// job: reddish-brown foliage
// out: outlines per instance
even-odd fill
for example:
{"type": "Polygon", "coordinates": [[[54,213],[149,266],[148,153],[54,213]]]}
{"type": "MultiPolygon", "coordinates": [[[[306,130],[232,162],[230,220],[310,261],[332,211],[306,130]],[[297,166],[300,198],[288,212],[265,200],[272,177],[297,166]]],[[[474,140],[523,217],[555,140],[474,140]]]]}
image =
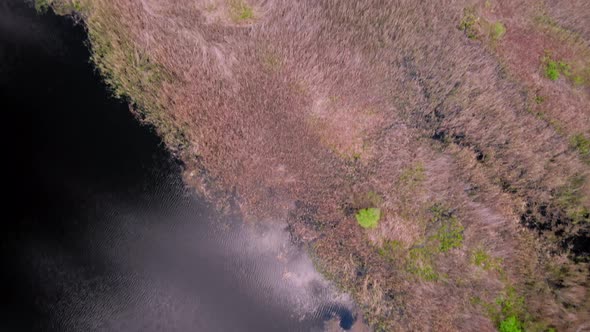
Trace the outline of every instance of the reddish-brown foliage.
{"type": "MultiPolygon", "coordinates": [[[[544,5],[530,0],[496,2],[387,0],[339,1],[244,1],[254,14],[237,15],[234,1],[136,0],[76,1],[88,27],[98,66],[121,94],[126,94],[186,164],[186,180],[215,202],[234,201],[246,220],[287,220],[294,237],[309,245],[325,274],[350,291],[367,314],[366,319],[375,327],[396,330],[492,330],[495,324],[474,298],[490,303],[512,285],[527,299],[528,321],[573,331],[588,321],[588,271],[564,257],[586,260],[589,251],[578,243],[587,243],[590,222],[573,222],[558,196],[573,177],[588,175],[589,169],[569,142],[571,134],[590,134],[589,88],[563,80],[554,83],[542,77],[542,57],[547,49],[558,58],[583,66],[588,51],[586,26],[580,23],[587,14],[584,1],[550,6],[550,13],[542,12],[544,5]],[[462,246],[445,253],[431,253],[438,280],[425,280],[408,270],[411,250],[423,246],[437,229],[428,210],[436,202],[448,207],[464,226],[462,246]],[[354,210],[378,203],[384,215],[377,230],[363,231],[354,221],[354,210]],[[564,22],[563,35],[571,28],[587,39],[564,38],[534,20],[537,16],[554,13],[564,22]],[[485,271],[471,263],[471,255],[479,247],[503,262],[501,270],[485,271]],[[478,39],[470,40],[457,27],[467,6],[477,14],[478,39]],[[487,22],[503,21],[508,31],[500,40],[493,40],[484,34],[487,22]],[[379,251],[387,241],[399,241],[400,252],[388,256],[379,251]],[[557,277],[548,266],[559,257],[558,269],[570,271],[557,277]],[[548,99],[544,106],[530,106],[535,93],[548,99]],[[580,13],[576,19],[563,19],[575,7],[580,13]],[[540,232],[533,233],[518,222],[522,220],[540,232]]],[[[577,205],[589,207],[590,187],[587,181],[576,189],[577,205]]]]}

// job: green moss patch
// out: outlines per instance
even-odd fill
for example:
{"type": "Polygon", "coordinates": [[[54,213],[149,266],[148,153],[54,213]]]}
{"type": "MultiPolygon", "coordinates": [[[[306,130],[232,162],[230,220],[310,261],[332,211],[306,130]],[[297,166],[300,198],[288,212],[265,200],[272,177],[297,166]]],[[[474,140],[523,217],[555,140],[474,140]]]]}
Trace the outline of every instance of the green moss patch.
{"type": "Polygon", "coordinates": [[[499,327],[499,331],[502,332],[522,332],[522,323],[514,316],[510,316],[501,322],[499,327]]]}
{"type": "Polygon", "coordinates": [[[364,208],[366,209],[361,209],[355,214],[356,219],[360,226],[366,229],[371,229],[377,227],[379,220],[381,216],[381,210],[378,208],[364,208]]]}
{"type": "Polygon", "coordinates": [[[439,255],[445,254],[455,248],[461,247],[463,243],[463,231],[464,229],[459,220],[449,209],[440,204],[435,204],[430,210],[434,217],[429,221],[427,233],[423,241],[416,243],[408,250],[404,249],[404,245],[398,241],[386,241],[378,251],[379,255],[387,259],[397,265],[405,267],[406,272],[419,278],[426,281],[437,281],[441,279],[441,276],[437,270],[435,263],[439,255]]]}
{"type": "Polygon", "coordinates": [[[487,303],[479,298],[473,298],[472,303],[480,305],[483,307],[500,332],[545,331],[556,331],[544,321],[536,319],[528,312],[524,297],[519,295],[513,286],[508,286],[505,291],[492,302],[487,303]]]}
{"type": "Polygon", "coordinates": [[[491,39],[495,41],[500,39],[504,36],[506,32],[506,28],[504,24],[501,22],[496,22],[491,25],[490,30],[490,35],[491,39]]]}
{"type": "Polygon", "coordinates": [[[547,56],[543,58],[544,74],[547,78],[553,81],[559,79],[562,75],[568,79],[574,86],[582,86],[587,84],[590,80],[590,67],[586,66],[586,67],[575,63],[571,65],[565,61],[555,60],[547,56]]]}
{"type": "Polygon", "coordinates": [[[556,61],[550,61],[546,63],[544,72],[546,77],[553,81],[559,79],[560,75],[559,69],[558,65],[556,61]]]}

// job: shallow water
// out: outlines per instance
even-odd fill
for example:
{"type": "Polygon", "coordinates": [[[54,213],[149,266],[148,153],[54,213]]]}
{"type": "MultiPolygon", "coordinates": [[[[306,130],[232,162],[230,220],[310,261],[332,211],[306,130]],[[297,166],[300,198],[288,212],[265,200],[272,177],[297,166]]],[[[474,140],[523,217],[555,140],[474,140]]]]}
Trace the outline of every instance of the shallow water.
{"type": "Polygon", "coordinates": [[[3,302],[9,306],[1,312],[0,331],[47,331],[321,331],[329,318],[341,319],[340,325],[348,328],[354,321],[351,300],[339,294],[314,270],[311,262],[302,250],[292,245],[282,224],[246,225],[238,219],[219,216],[182,183],[181,168],[165,149],[153,131],[137,122],[122,101],[114,100],[88,61],[84,31],[70,20],[48,13],[40,17],[21,2],[12,0],[0,3],[0,94],[4,118],[8,186],[7,217],[2,224],[3,302]]]}

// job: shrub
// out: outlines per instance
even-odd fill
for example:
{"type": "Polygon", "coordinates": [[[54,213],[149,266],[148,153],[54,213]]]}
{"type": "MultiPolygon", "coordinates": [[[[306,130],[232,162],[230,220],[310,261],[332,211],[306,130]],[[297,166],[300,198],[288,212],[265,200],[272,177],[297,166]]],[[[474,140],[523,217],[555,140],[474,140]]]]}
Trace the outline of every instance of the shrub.
{"type": "Polygon", "coordinates": [[[546,77],[553,81],[554,81],[558,79],[560,75],[556,61],[550,60],[546,65],[545,69],[545,73],[546,77]]]}
{"type": "Polygon", "coordinates": [[[511,332],[518,331],[522,331],[523,324],[521,320],[529,316],[527,313],[523,296],[518,295],[516,291],[513,287],[508,287],[506,293],[495,299],[495,304],[488,307],[489,312],[496,323],[500,331],[511,332]]]}
{"type": "Polygon", "coordinates": [[[380,208],[365,208],[367,209],[362,209],[358,211],[355,217],[360,226],[367,229],[375,228],[378,224],[381,214],[380,208]]]}
{"type": "Polygon", "coordinates": [[[546,77],[553,81],[558,80],[561,74],[568,76],[568,77],[572,75],[571,70],[571,66],[563,61],[557,61],[550,58],[546,56],[543,60],[545,63],[545,67],[544,71],[546,77]]]}
{"type": "Polygon", "coordinates": [[[478,30],[477,23],[479,19],[475,12],[474,8],[465,8],[464,11],[463,16],[457,28],[465,33],[466,36],[470,39],[476,39],[478,34],[478,30]]]}
{"type": "Polygon", "coordinates": [[[509,316],[519,317],[524,315],[526,311],[525,308],[524,297],[518,295],[516,291],[513,287],[509,287],[507,290],[505,295],[500,297],[496,299],[496,302],[500,307],[501,314],[505,317],[511,317],[509,316]]]}
{"type": "Polygon", "coordinates": [[[514,316],[510,316],[501,322],[499,328],[500,332],[519,332],[523,331],[521,327],[522,325],[520,321],[514,316]]]}
{"type": "Polygon", "coordinates": [[[478,266],[485,266],[485,263],[489,260],[490,256],[483,250],[481,249],[477,249],[473,254],[473,263],[478,266]]]}

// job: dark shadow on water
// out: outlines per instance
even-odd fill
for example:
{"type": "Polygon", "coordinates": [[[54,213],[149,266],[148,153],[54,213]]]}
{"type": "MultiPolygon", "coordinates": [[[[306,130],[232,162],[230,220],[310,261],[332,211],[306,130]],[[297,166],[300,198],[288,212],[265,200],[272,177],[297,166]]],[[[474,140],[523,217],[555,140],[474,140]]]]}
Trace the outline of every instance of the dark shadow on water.
{"type": "Polygon", "coordinates": [[[346,308],[342,308],[339,313],[340,323],[340,327],[346,330],[350,329],[355,322],[356,319],[353,316],[350,310],[346,308]]]}
{"type": "Polygon", "coordinates": [[[338,319],[339,321],[339,326],[345,330],[349,330],[353,325],[356,321],[356,318],[350,310],[351,309],[339,304],[332,304],[323,310],[323,320],[338,319]]]}
{"type": "Polygon", "coordinates": [[[178,174],[178,167],[170,158],[156,135],[148,128],[139,126],[130,114],[125,103],[111,98],[101,79],[88,62],[89,53],[84,44],[85,33],[82,27],[73,25],[71,20],[48,13],[41,18],[30,8],[21,1],[3,1],[0,5],[0,100],[4,117],[5,155],[9,169],[7,173],[10,218],[3,218],[2,229],[3,287],[7,290],[5,303],[12,304],[1,313],[7,317],[0,324],[7,324],[15,331],[27,331],[47,328],[55,317],[52,306],[58,309],[63,285],[43,285],[43,280],[56,271],[44,271],[52,257],[34,258],[50,252],[32,252],[35,246],[46,246],[67,254],[68,259],[81,266],[86,265],[99,270],[107,268],[94,260],[93,253],[87,251],[83,236],[92,225],[88,224],[90,211],[99,211],[97,196],[111,195],[134,204],[147,200],[153,205],[164,204],[158,197],[181,195],[178,190],[170,186],[160,186],[163,174],[178,174]]]}

